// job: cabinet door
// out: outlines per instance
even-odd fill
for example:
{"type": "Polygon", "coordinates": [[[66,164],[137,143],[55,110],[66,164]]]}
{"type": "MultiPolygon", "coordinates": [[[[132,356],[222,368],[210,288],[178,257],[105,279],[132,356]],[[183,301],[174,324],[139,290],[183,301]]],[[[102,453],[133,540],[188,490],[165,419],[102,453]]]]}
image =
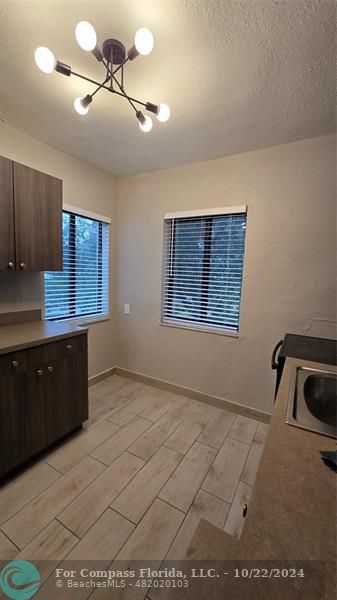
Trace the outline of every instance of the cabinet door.
{"type": "Polygon", "coordinates": [[[62,181],[18,163],[14,163],[14,202],[15,224],[16,266],[17,270],[37,271],[62,270],[62,181]]]}
{"type": "Polygon", "coordinates": [[[14,231],[14,214],[13,191],[13,162],[7,158],[0,157],[0,270],[15,269],[15,254],[14,231]]]}
{"type": "Polygon", "coordinates": [[[69,409],[67,405],[67,397],[66,382],[64,376],[64,359],[48,363],[44,368],[46,374],[44,383],[45,405],[45,419],[46,445],[49,445],[66,435],[71,429],[69,422],[69,409]]]}
{"type": "Polygon", "coordinates": [[[0,477],[4,476],[12,469],[21,463],[25,458],[24,435],[24,400],[23,396],[24,382],[24,376],[11,375],[0,379],[0,477]]]}
{"type": "Polygon", "coordinates": [[[69,413],[69,423],[72,429],[74,428],[88,419],[88,373],[87,352],[86,350],[70,356],[64,359],[64,379],[66,387],[66,393],[65,395],[69,413]]]}
{"type": "Polygon", "coordinates": [[[23,411],[24,409],[24,445],[25,459],[28,459],[35,454],[43,450],[46,445],[45,424],[45,417],[44,394],[46,376],[44,367],[29,371],[25,374],[23,411]]]}
{"type": "Polygon", "coordinates": [[[45,396],[46,440],[48,445],[59,439],[79,426],[88,418],[88,387],[87,364],[87,352],[85,351],[54,362],[47,365],[44,369],[47,374],[45,380],[45,396]]]}

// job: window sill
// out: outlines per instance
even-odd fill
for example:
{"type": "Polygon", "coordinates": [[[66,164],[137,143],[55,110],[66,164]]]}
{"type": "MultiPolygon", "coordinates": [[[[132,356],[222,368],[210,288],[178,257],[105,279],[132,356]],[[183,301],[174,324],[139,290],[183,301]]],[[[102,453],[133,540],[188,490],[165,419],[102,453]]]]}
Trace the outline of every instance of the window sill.
{"type": "Polygon", "coordinates": [[[110,320],[110,315],[102,315],[95,317],[96,316],[86,317],[78,317],[71,319],[62,319],[51,322],[62,323],[70,323],[76,325],[93,325],[93,324],[110,320]]]}
{"type": "Polygon", "coordinates": [[[204,333],[226,336],[239,339],[239,333],[228,330],[224,330],[220,329],[203,327],[203,326],[185,324],[180,324],[176,322],[166,322],[160,321],[159,326],[171,327],[181,329],[194,331],[204,333]]]}

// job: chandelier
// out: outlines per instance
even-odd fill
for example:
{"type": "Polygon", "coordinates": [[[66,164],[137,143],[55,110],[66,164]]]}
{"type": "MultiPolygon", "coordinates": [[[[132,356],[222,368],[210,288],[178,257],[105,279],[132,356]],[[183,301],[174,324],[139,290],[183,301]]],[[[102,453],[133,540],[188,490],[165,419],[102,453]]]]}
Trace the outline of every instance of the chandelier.
{"type": "Polygon", "coordinates": [[[51,50],[45,47],[40,47],[35,50],[35,61],[40,70],[48,74],[55,71],[68,77],[73,76],[78,77],[96,86],[93,92],[82,97],[75,98],[74,107],[78,114],[83,116],[87,114],[94,97],[102,89],[126,99],[134,111],[141,130],[146,133],[152,129],[153,123],[151,117],[141,112],[145,110],[155,115],[160,122],[166,122],[170,116],[170,107],[164,103],[157,104],[141,101],[129,95],[125,90],[124,77],[124,69],[126,62],[135,60],[140,55],[148,55],[152,51],[154,42],[152,33],[145,27],[140,28],[135,35],[133,46],[127,52],[123,43],[115,39],[106,39],[102,45],[102,49],[98,46],[96,33],[94,28],[88,21],[80,21],[75,28],[75,37],[80,47],[84,50],[92,53],[98,62],[102,63],[105,70],[105,76],[101,83],[74,71],[71,66],[57,60],[51,50]],[[139,106],[144,107],[141,111],[139,106]]]}

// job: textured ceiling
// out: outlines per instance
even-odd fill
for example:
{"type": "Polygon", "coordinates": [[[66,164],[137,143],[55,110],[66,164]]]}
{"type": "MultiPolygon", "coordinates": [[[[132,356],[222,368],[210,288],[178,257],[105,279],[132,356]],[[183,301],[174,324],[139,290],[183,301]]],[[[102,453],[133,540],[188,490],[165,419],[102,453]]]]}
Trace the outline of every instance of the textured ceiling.
{"type": "Polygon", "coordinates": [[[0,0],[0,116],[44,142],[117,175],[139,172],[205,160],[331,132],[335,127],[335,0],[11,0],[0,0]],[[74,69],[97,79],[104,77],[103,68],[92,56],[79,48],[74,37],[74,27],[79,20],[89,20],[95,26],[100,44],[107,36],[121,39],[128,48],[132,45],[134,32],[141,26],[148,26],[155,35],[155,48],[151,55],[134,60],[126,69],[126,88],[130,95],[155,102],[165,101],[171,106],[172,117],[165,125],[156,121],[151,132],[146,135],[140,131],[133,112],[126,101],[103,91],[96,96],[87,116],[81,118],[73,109],[73,98],[93,90],[92,86],[74,77],[69,79],[56,73],[45,75],[36,68],[33,58],[34,49],[41,45],[48,46],[59,59],[71,65],[74,69]]]}

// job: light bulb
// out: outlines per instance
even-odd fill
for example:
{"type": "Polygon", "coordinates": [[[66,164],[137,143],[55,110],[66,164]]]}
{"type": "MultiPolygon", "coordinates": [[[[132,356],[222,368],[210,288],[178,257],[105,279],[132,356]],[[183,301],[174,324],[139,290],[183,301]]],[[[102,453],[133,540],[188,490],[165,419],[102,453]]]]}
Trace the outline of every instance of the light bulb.
{"type": "Polygon", "coordinates": [[[40,47],[35,50],[34,57],[35,61],[40,70],[48,74],[53,73],[56,63],[54,55],[48,48],[44,47],[40,47]]]}
{"type": "Polygon", "coordinates": [[[143,132],[147,132],[151,131],[153,124],[152,120],[149,116],[145,116],[144,118],[144,122],[139,122],[139,126],[140,128],[143,132]]]}
{"type": "Polygon", "coordinates": [[[152,33],[147,28],[143,27],[136,32],[134,42],[135,42],[135,46],[139,54],[144,55],[149,55],[152,50],[154,45],[154,41],[152,33]]]}
{"type": "Polygon", "coordinates": [[[170,108],[167,104],[163,103],[160,103],[159,106],[159,110],[157,115],[156,115],[158,120],[161,122],[166,122],[170,118],[170,114],[171,114],[170,108]]]}
{"type": "Polygon", "coordinates": [[[78,43],[81,48],[86,51],[92,51],[96,46],[97,42],[97,38],[95,30],[93,26],[88,22],[86,21],[82,21],[77,24],[75,31],[75,36],[78,43]]]}
{"type": "Polygon", "coordinates": [[[74,107],[78,114],[82,115],[82,116],[87,114],[89,109],[89,106],[84,107],[82,104],[83,97],[79,97],[75,99],[74,103],[74,107]]]}

